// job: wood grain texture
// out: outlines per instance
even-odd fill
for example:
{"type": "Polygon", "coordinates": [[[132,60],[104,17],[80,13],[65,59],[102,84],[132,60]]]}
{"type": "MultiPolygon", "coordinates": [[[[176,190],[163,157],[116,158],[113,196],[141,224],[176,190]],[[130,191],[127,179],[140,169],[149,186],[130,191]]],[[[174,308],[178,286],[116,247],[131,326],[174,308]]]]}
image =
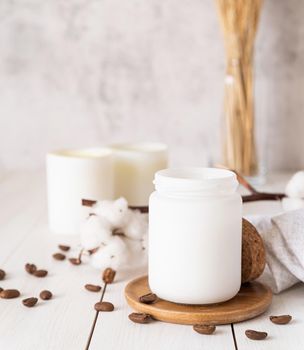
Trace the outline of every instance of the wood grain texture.
{"type": "MultiPolygon", "coordinates": [[[[50,234],[47,228],[44,177],[43,173],[8,173],[0,177],[0,267],[7,271],[7,277],[0,284],[4,288],[18,288],[22,293],[20,298],[13,300],[0,300],[1,323],[0,332],[0,349],[19,350],[64,350],[75,349],[84,350],[95,314],[94,305],[101,295],[86,291],[83,287],[85,283],[102,284],[99,271],[93,269],[87,264],[72,266],[66,261],[62,262],[54,261],[51,256],[57,250],[57,243],[77,245],[77,238],[50,234]],[[21,300],[26,297],[37,296],[42,289],[50,289],[54,294],[54,299],[47,301],[39,301],[35,307],[30,309],[23,307],[21,300]],[[26,262],[33,262],[49,270],[49,276],[44,279],[38,279],[26,274],[23,267],[26,262]]],[[[135,324],[128,320],[128,315],[132,310],[125,301],[124,290],[127,281],[143,274],[144,270],[125,274],[119,273],[115,283],[107,288],[103,300],[113,302],[115,309],[112,313],[100,313],[93,335],[90,350],[108,349],[139,350],[199,350],[204,349],[217,350],[222,349],[235,350],[230,325],[218,326],[214,335],[206,336],[194,333],[191,326],[156,322],[146,325],[135,324]]],[[[236,324],[235,331],[240,350],[247,349],[260,350],[267,349],[285,349],[300,350],[304,348],[302,335],[303,329],[304,311],[303,307],[304,286],[298,286],[275,297],[272,306],[265,314],[252,320],[236,324]],[[269,331],[269,339],[258,343],[251,341],[244,336],[244,329],[252,328],[269,331]],[[284,326],[272,325],[266,315],[288,313],[295,318],[289,325],[284,326]]],[[[248,214],[256,213],[261,214],[279,212],[280,202],[247,203],[243,210],[248,214]]],[[[259,189],[267,191],[281,191],[288,176],[280,176],[270,177],[271,184],[259,189]]],[[[73,250],[67,254],[73,255],[73,250]]]]}
{"type": "Polygon", "coordinates": [[[257,282],[248,283],[242,286],[239,293],[232,299],[226,302],[222,303],[207,305],[194,305],[176,304],[160,299],[156,302],[152,304],[144,304],[139,301],[139,297],[151,292],[148,286],[148,280],[147,276],[143,276],[132,281],[125,287],[125,296],[128,303],[135,311],[146,313],[152,315],[155,319],[166,322],[182,324],[188,324],[192,325],[202,323],[219,325],[220,324],[228,324],[247,320],[263,313],[270,305],[272,298],[272,294],[270,289],[257,282]]]}
{"type": "MultiPolygon", "coordinates": [[[[0,266],[7,272],[7,276],[0,284],[2,288],[17,288],[21,293],[20,298],[9,300],[0,300],[0,312],[2,320],[0,330],[0,349],[21,350],[29,350],[34,348],[43,350],[64,349],[84,349],[93,319],[95,314],[94,305],[99,296],[84,289],[83,285],[87,283],[102,284],[99,272],[87,265],[73,266],[67,261],[62,262],[56,261],[52,258],[52,254],[57,251],[57,243],[77,244],[77,239],[70,237],[58,236],[48,232],[45,202],[44,177],[31,173],[4,178],[3,185],[0,184],[0,191],[2,203],[0,213],[0,266]],[[38,301],[37,305],[31,309],[25,308],[22,304],[22,299],[30,297],[37,297],[43,289],[50,289],[54,296],[50,301],[38,301]],[[23,266],[28,262],[36,263],[40,268],[45,268],[50,272],[46,278],[37,278],[26,273],[23,266]]],[[[69,252],[73,256],[73,251],[69,252]]]]}
{"type": "Polygon", "coordinates": [[[131,273],[119,274],[115,283],[108,285],[103,301],[108,301],[113,303],[115,307],[114,311],[110,313],[103,313],[99,315],[93,338],[91,343],[90,350],[108,349],[139,350],[166,350],[170,349],[175,350],[200,350],[202,349],[215,350],[223,349],[228,350],[234,350],[233,340],[230,325],[218,326],[215,333],[210,336],[201,335],[193,331],[192,327],[188,325],[179,325],[155,321],[148,324],[135,324],[128,319],[128,315],[133,311],[127,304],[123,292],[127,281],[143,273],[143,271],[134,271],[131,273]]]}
{"type": "Polygon", "coordinates": [[[253,350],[282,350],[288,349],[297,350],[304,349],[304,339],[303,335],[304,323],[304,284],[298,284],[298,285],[274,297],[271,307],[261,316],[244,323],[235,324],[234,327],[237,341],[240,349],[253,350]],[[259,341],[252,341],[245,336],[245,329],[250,329],[268,332],[267,340],[259,341]],[[269,319],[269,315],[282,315],[284,314],[290,314],[293,318],[289,324],[285,325],[277,325],[272,323],[269,319]]]}

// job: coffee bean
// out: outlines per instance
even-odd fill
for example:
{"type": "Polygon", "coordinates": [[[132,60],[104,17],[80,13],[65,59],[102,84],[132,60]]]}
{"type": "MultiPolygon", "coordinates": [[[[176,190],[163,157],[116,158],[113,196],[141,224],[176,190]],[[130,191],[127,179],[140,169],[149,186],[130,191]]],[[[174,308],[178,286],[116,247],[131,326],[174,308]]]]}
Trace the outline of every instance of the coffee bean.
{"type": "Polygon", "coordinates": [[[6,274],[4,270],[0,269],[0,280],[3,280],[4,279],[6,274]]]}
{"type": "Polygon", "coordinates": [[[99,292],[101,290],[101,286],[97,285],[90,284],[86,284],[85,287],[88,291],[95,292],[99,292]]]}
{"type": "Polygon", "coordinates": [[[47,290],[44,290],[40,292],[40,295],[39,295],[42,300],[48,300],[52,298],[52,294],[51,292],[47,290]]]}
{"type": "Polygon", "coordinates": [[[0,287],[0,294],[3,290],[4,289],[0,287]]]}
{"type": "Polygon", "coordinates": [[[25,265],[25,269],[29,274],[33,274],[37,269],[36,265],[34,264],[28,263],[25,265]]]}
{"type": "Polygon", "coordinates": [[[245,333],[248,338],[254,340],[262,340],[266,338],[268,334],[265,332],[258,331],[252,330],[246,330],[245,333]]]}
{"type": "Polygon", "coordinates": [[[65,251],[65,252],[70,250],[70,246],[64,245],[59,244],[58,246],[60,250],[65,251]]]}
{"type": "Polygon", "coordinates": [[[74,265],[80,265],[81,264],[81,260],[78,258],[69,258],[69,262],[74,265]]]}
{"type": "Polygon", "coordinates": [[[91,249],[88,250],[89,255],[95,254],[99,249],[99,247],[91,249]]]}
{"type": "Polygon", "coordinates": [[[152,293],[147,293],[149,294],[144,295],[139,298],[139,300],[141,303],[150,304],[154,303],[157,299],[157,298],[156,294],[152,293]]]}
{"type": "Polygon", "coordinates": [[[116,271],[110,268],[106,268],[103,273],[103,274],[102,278],[105,283],[109,284],[113,283],[116,273],[116,271]]]}
{"type": "Polygon", "coordinates": [[[20,292],[18,290],[14,289],[5,289],[7,290],[2,290],[0,294],[0,297],[4,299],[9,299],[16,298],[20,296],[20,292]]]}
{"type": "Polygon", "coordinates": [[[112,303],[108,302],[97,302],[94,306],[95,310],[99,312],[101,311],[104,312],[110,312],[114,310],[114,305],[112,303]]]}
{"type": "Polygon", "coordinates": [[[61,260],[59,261],[65,260],[66,256],[64,254],[60,253],[56,253],[52,255],[55,260],[61,260]]]}
{"type": "Polygon", "coordinates": [[[292,316],[288,315],[281,315],[279,316],[271,316],[269,317],[271,321],[272,322],[276,324],[283,325],[288,323],[292,320],[292,316]]]}
{"type": "Polygon", "coordinates": [[[42,270],[37,270],[34,272],[34,276],[38,277],[42,277],[41,278],[46,276],[48,273],[48,271],[46,270],[44,270],[40,269],[42,270]]]}
{"type": "Polygon", "coordinates": [[[153,320],[151,316],[151,315],[143,313],[132,313],[128,316],[130,320],[136,323],[145,324],[151,322],[153,320]]]}
{"type": "Polygon", "coordinates": [[[27,307],[32,307],[38,302],[38,298],[34,297],[32,297],[22,300],[23,305],[27,307]]]}
{"type": "Polygon", "coordinates": [[[193,326],[194,331],[195,331],[200,334],[210,335],[211,334],[216,330],[216,327],[213,325],[211,325],[197,324],[193,326]]]}

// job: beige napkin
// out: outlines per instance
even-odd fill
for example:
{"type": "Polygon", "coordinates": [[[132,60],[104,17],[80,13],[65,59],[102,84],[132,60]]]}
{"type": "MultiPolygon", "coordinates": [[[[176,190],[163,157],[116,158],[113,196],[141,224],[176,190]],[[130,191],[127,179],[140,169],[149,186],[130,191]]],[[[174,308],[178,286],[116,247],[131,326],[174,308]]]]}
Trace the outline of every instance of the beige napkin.
{"type": "Polygon", "coordinates": [[[278,293],[288,288],[301,281],[304,282],[304,208],[298,210],[290,211],[276,216],[270,217],[252,216],[247,218],[257,229],[264,241],[266,249],[266,266],[262,276],[258,279],[269,286],[274,293],[278,293]]]}

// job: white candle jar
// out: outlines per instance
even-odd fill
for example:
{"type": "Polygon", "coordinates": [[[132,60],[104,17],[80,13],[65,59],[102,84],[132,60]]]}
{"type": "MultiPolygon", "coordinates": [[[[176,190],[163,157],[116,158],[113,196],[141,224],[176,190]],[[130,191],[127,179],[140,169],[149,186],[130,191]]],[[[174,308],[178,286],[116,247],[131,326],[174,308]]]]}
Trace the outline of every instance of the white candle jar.
{"type": "Polygon", "coordinates": [[[149,283],[151,290],[161,298],[172,302],[188,304],[206,304],[223,302],[232,298],[238,293],[241,282],[241,258],[242,202],[241,197],[236,191],[238,184],[235,173],[227,170],[208,168],[182,168],[161,170],[155,174],[155,191],[150,195],[149,210],[149,283]]]}
{"type": "Polygon", "coordinates": [[[113,199],[114,188],[113,175],[113,151],[107,148],[96,148],[92,149],[68,150],[62,150],[48,153],[47,158],[47,181],[48,205],[49,227],[52,232],[62,234],[79,234],[81,225],[90,212],[90,208],[82,206],[82,199],[91,199],[95,200],[108,199],[113,199]]]}
{"type": "Polygon", "coordinates": [[[138,143],[128,143],[116,144],[109,146],[114,151],[114,194],[115,198],[121,197],[121,196],[126,198],[130,206],[148,206],[149,196],[154,190],[152,181],[155,173],[156,172],[167,167],[168,157],[168,148],[166,144],[153,142],[140,142],[138,143]]]}

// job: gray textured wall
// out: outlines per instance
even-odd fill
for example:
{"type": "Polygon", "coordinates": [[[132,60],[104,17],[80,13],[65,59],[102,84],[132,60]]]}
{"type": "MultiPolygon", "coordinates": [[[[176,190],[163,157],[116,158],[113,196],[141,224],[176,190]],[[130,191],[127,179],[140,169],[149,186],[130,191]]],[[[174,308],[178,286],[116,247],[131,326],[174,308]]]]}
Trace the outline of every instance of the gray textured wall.
{"type": "MultiPolygon", "coordinates": [[[[0,0],[0,168],[37,167],[43,164],[45,152],[53,148],[92,146],[116,141],[135,140],[160,140],[170,144],[172,162],[180,164],[206,164],[209,157],[219,152],[219,133],[223,94],[224,62],[223,42],[218,23],[215,6],[213,0],[68,0],[0,0]]],[[[304,60],[304,0],[265,0],[261,24],[257,40],[256,68],[257,122],[259,144],[267,157],[269,169],[304,168],[303,136],[304,128],[303,108],[304,60]]]]}

